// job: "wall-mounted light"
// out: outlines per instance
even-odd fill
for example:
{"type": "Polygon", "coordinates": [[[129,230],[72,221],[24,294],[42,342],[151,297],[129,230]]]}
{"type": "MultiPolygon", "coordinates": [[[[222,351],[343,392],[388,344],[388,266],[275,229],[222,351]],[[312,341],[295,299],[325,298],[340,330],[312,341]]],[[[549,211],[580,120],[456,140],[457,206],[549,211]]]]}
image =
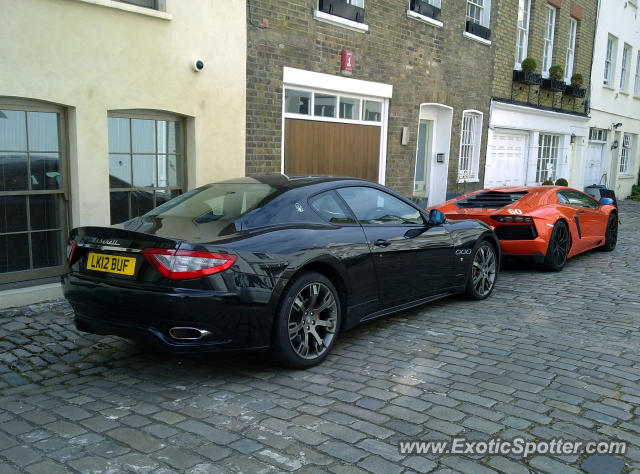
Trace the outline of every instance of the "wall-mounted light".
{"type": "Polygon", "coordinates": [[[612,126],[613,129],[617,129],[623,125],[621,122],[617,122],[619,123],[613,123],[612,126]]]}
{"type": "Polygon", "coordinates": [[[611,150],[614,150],[618,148],[619,144],[618,140],[614,140],[611,146],[611,150]]]}
{"type": "Polygon", "coordinates": [[[576,139],[576,135],[573,133],[572,132],[570,139],[570,143],[573,144],[575,143],[576,139]]]}

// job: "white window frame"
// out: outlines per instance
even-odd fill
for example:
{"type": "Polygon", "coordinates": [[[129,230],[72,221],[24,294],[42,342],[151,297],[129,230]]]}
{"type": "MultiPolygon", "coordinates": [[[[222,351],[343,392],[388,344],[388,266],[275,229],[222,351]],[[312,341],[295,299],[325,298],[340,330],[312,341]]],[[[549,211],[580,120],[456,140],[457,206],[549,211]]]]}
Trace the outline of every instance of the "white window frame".
{"type": "Polygon", "coordinates": [[[624,42],[623,46],[621,62],[621,71],[620,82],[619,87],[621,92],[626,92],[629,84],[630,61],[632,52],[632,47],[628,44],[624,42]]]}
{"type": "Polygon", "coordinates": [[[549,78],[549,70],[552,65],[555,32],[556,12],[556,8],[550,5],[545,5],[547,6],[545,26],[542,67],[542,77],[549,78]]]}
{"type": "Polygon", "coordinates": [[[569,34],[565,65],[565,81],[568,85],[570,83],[574,68],[575,54],[575,45],[576,41],[577,31],[578,24],[576,19],[570,17],[569,22],[569,34]]]}
{"type": "Polygon", "coordinates": [[[635,75],[634,86],[634,95],[636,96],[640,96],[640,51],[638,51],[637,56],[635,75]]]}
{"type": "Polygon", "coordinates": [[[483,113],[477,110],[464,110],[462,116],[462,120],[461,124],[457,182],[461,183],[466,182],[476,182],[480,179],[478,177],[482,134],[483,118],[483,113]]]}
{"type": "Polygon", "coordinates": [[[609,34],[607,39],[607,43],[606,47],[604,67],[603,84],[609,87],[613,87],[615,79],[615,67],[616,63],[617,43],[617,37],[609,34]]]}
{"type": "MultiPolygon", "coordinates": [[[[319,10],[319,0],[316,3],[316,7],[313,11],[313,17],[317,20],[326,23],[347,28],[359,32],[364,33],[369,30],[369,26],[365,23],[361,23],[335,15],[334,15],[319,10]]],[[[349,4],[365,9],[364,0],[346,0],[349,4]]]]}
{"type": "Polygon", "coordinates": [[[517,32],[515,58],[515,69],[520,70],[522,61],[527,58],[528,48],[528,42],[530,22],[530,12],[531,0],[519,0],[518,8],[517,32]]]}
{"type": "Polygon", "coordinates": [[[631,134],[623,134],[623,142],[621,150],[619,169],[619,175],[629,175],[629,172],[632,152],[633,138],[631,134]]]}
{"type": "Polygon", "coordinates": [[[561,146],[561,141],[562,137],[560,135],[540,133],[539,137],[537,161],[536,164],[536,182],[540,184],[546,180],[550,180],[555,181],[557,172],[561,146]],[[540,167],[542,163],[548,165],[544,168],[540,167]],[[549,164],[553,164],[549,173],[549,164]]]}
{"type": "Polygon", "coordinates": [[[467,0],[465,7],[466,9],[465,14],[465,18],[489,29],[490,23],[491,0],[467,0]],[[475,18],[469,17],[467,13],[469,8],[469,4],[470,4],[480,9],[481,15],[477,22],[475,18]]]}

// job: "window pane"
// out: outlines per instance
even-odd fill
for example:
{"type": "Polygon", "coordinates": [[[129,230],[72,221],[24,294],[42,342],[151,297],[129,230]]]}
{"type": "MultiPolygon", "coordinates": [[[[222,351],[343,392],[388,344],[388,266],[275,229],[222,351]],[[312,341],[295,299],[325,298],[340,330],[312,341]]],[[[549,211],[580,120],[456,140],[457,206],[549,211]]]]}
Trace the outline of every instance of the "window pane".
{"type": "Polygon", "coordinates": [[[109,154],[109,172],[110,188],[124,188],[131,187],[131,155],[126,154],[109,154]]]}
{"type": "Polygon", "coordinates": [[[129,219],[129,192],[110,192],[110,208],[111,224],[115,224],[123,222],[129,219]]]}
{"type": "Polygon", "coordinates": [[[26,196],[5,196],[0,198],[0,233],[28,231],[27,218],[27,209],[26,196]]]}
{"type": "Polygon", "coordinates": [[[131,192],[131,207],[132,217],[136,217],[145,214],[154,208],[154,195],[153,191],[146,191],[139,190],[131,192]]]}
{"type": "Polygon", "coordinates": [[[31,190],[62,189],[62,177],[60,167],[60,155],[57,153],[40,153],[36,155],[30,153],[31,181],[31,190]]]}
{"type": "Polygon", "coordinates": [[[35,230],[56,229],[61,228],[59,198],[57,195],[31,195],[29,198],[29,204],[30,222],[31,230],[35,230]]]}
{"type": "Polygon", "coordinates": [[[360,100],[358,99],[347,98],[341,97],[340,99],[339,116],[340,118],[356,120],[360,120],[360,100]]]}
{"type": "Polygon", "coordinates": [[[289,89],[285,89],[285,111],[289,113],[303,114],[307,115],[310,114],[310,109],[311,93],[297,90],[289,89]]]}
{"type": "Polygon", "coordinates": [[[15,234],[0,236],[0,273],[5,272],[13,272],[29,269],[29,257],[28,234],[15,234]]]}
{"type": "Polygon", "coordinates": [[[27,154],[17,153],[0,153],[0,191],[23,191],[28,189],[28,175],[27,154]]]}
{"type": "Polygon", "coordinates": [[[180,191],[176,190],[156,190],[155,193],[156,202],[156,206],[159,206],[176,197],[180,195],[180,191]]]}
{"type": "Polygon", "coordinates": [[[368,121],[373,121],[380,122],[382,119],[381,115],[382,109],[382,103],[374,101],[365,101],[364,109],[364,113],[363,120],[368,121]]]}
{"type": "Polygon", "coordinates": [[[394,197],[384,192],[372,188],[364,187],[350,187],[337,190],[347,203],[356,216],[360,223],[365,224],[388,225],[413,224],[423,224],[423,221],[418,210],[394,197]]]}
{"type": "Polygon", "coordinates": [[[155,121],[151,120],[131,119],[132,147],[134,153],[156,153],[155,134],[155,121]]]}
{"type": "Polygon", "coordinates": [[[26,135],[25,112],[21,111],[5,110],[0,110],[0,151],[26,151],[26,135]]]}
{"type": "Polygon", "coordinates": [[[336,106],[337,98],[336,96],[316,93],[314,97],[314,116],[332,117],[336,117],[336,106]]]}
{"type": "Polygon", "coordinates": [[[156,159],[155,155],[133,155],[133,187],[151,187],[156,186],[157,177],[156,172],[156,159]]]}
{"type": "Polygon", "coordinates": [[[41,268],[61,265],[61,231],[53,231],[51,232],[35,232],[31,234],[33,265],[34,268],[41,268]]]}
{"type": "Polygon", "coordinates": [[[179,136],[177,128],[177,122],[171,121],[157,121],[157,129],[158,153],[177,153],[179,146],[178,139],[179,141],[179,136]]]}
{"type": "Polygon", "coordinates": [[[329,222],[342,224],[347,223],[355,223],[352,218],[348,217],[333,192],[327,192],[313,198],[311,202],[311,207],[322,217],[329,222]]]}
{"type": "Polygon", "coordinates": [[[31,112],[27,112],[28,133],[29,147],[29,151],[59,151],[58,120],[58,113],[31,112]]]}
{"type": "Polygon", "coordinates": [[[158,155],[157,163],[158,169],[158,187],[171,187],[180,186],[181,182],[181,168],[180,157],[175,155],[158,155]]]}
{"type": "Polygon", "coordinates": [[[130,153],[130,128],[129,119],[109,117],[108,122],[109,148],[109,153],[130,153]]]}

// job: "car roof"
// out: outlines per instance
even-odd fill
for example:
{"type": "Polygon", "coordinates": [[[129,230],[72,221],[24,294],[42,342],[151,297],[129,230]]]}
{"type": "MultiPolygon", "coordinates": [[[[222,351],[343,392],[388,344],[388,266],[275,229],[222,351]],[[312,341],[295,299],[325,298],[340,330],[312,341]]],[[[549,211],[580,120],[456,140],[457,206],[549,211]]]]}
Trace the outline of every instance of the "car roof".
{"type": "Polygon", "coordinates": [[[266,174],[230,179],[217,182],[217,184],[267,184],[272,186],[291,189],[326,183],[333,183],[342,182],[346,184],[352,182],[351,184],[364,184],[375,185],[378,184],[362,179],[350,177],[338,176],[309,175],[307,176],[288,176],[284,174],[266,174]]]}

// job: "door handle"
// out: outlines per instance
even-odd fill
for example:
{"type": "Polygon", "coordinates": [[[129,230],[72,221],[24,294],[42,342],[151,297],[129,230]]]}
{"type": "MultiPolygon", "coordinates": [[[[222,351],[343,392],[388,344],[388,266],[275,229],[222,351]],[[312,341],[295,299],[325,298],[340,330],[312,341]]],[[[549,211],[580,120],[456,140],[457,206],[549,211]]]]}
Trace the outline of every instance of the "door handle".
{"type": "Polygon", "coordinates": [[[390,245],[391,243],[390,241],[383,239],[377,239],[374,243],[374,245],[380,247],[384,248],[390,245]]]}

